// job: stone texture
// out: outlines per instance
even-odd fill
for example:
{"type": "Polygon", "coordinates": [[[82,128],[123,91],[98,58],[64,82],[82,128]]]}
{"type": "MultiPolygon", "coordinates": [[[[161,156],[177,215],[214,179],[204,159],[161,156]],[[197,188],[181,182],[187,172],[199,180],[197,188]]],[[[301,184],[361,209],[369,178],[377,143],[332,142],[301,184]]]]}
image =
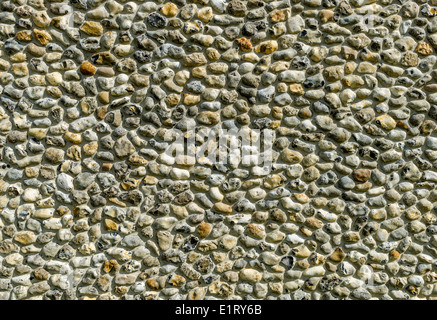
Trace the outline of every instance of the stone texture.
{"type": "Polygon", "coordinates": [[[436,1],[401,0],[288,1],[228,0],[194,1],[15,0],[0,2],[0,299],[35,300],[257,299],[359,299],[436,299],[437,233],[435,210],[437,174],[437,89],[436,52],[437,44],[436,1]]]}

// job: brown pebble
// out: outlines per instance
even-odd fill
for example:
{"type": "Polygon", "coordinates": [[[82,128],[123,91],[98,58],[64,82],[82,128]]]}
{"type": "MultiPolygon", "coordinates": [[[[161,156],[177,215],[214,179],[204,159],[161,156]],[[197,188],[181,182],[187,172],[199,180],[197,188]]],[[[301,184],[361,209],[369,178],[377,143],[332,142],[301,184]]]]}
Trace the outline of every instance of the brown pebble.
{"type": "Polygon", "coordinates": [[[84,61],[80,67],[80,72],[84,75],[88,76],[92,76],[96,73],[97,69],[94,65],[87,61],[84,61]]]}
{"type": "Polygon", "coordinates": [[[236,39],[236,41],[240,49],[240,50],[245,51],[251,51],[253,47],[252,44],[249,39],[242,37],[243,38],[236,39]]]}
{"type": "Polygon", "coordinates": [[[369,180],[371,175],[371,170],[367,169],[358,169],[354,170],[354,177],[357,181],[361,182],[365,182],[369,180]]]}
{"type": "Polygon", "coordinates": [[[110,163],[103,163],[102,166],[102,170],[105,171],[110,171],[112,167],[112,164],[110,163]]]}
{"type": "Polygon", "coordinates": [[[110,97],[109,92],[100,92],[97,97],[100,103],[101,102],[103,104],[108,104],[110,100],[110,97]]]}

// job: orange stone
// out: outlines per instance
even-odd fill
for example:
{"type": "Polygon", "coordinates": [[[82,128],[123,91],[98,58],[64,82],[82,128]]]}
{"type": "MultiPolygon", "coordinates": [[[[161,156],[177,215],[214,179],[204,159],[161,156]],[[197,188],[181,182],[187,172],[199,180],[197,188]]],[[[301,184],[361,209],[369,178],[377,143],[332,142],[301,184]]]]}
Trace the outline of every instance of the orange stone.
{"type": "Polygon", "coordinates": [[[432,54],[433,50],[431,46],[427,43],[423,41],[420,41],[417,46],[415,50],[420,54],[426,56],[432,54]]]}
{"type": "Polygon", "coordinates": [[[287,20],[289,18],[290,14],[290,10],[288,9],[284,9],[280,10],[277,10],[271,13],[270,16],[271,19],[273,23],[275,23],[287,20]]]}
{"type": "Polygon", "coordinates": [[[171,3],[167,3],[161,8],[160,12],[167,16],[172,17],[176,16],[178,11],[178,7],[175,4],[171,3]]]}
{"type": "Polygon", "coordinates": [[[210,234],[211,230],[211,225],[205,222],[201,222],[203,223],[200,223],[197,229],[198,233],[201,238],[205,238],[210,234]]]}
{"type": "Polygon", "coordinates": [[[371,175],[371,171],[368,169],[356,169],[354,172],[354,177],[357,181],[361,182],[365,182],[369,180],[371,175]]]}
{"type": "Polygon", "coordinates": [[[97,118],[101,120],[104,119],[108,112],[108,106],[102,106],[98,108],[97,108],[96,112],[97,118]]]}
{"type": "Polygon", "coordinates": [[[299,109],[298,116],[304,119],[307,119],[311,117],[312,115],[312,113],[310,109],[308,108],[304,108],[300,110],[299,109]]]}
{"type": "Polygon", "coordinates": [[[333,261],[335,262],[339,262],[343,261],[346,256],[346,255],[343,250],[339,247],[330,255],[332,256],[328,257],[333,261]]]}
{"type": "Polygon", "coordinates": [[[160,287],[158,282],[154,279],[148,279],[146,282],[147,286],[153,290],[158,290],[160,287]]]}
{"type": "Polygon", "coordinates": [[[407,130],[408,130],[408,124],[403,121],[398,121],[396,124],[397,127],[400,128],[407,130]]]}
{"type": "Polygon", "coordinates": [[[167,281],[172,285],[178,287],[179,287],[185,284],[186,282],[185,278],[182,277],[182,276],[175,274],[167,281]]]}
{"type": "Polygon", "coordinates": [[[396,250],[391,250],[389,254],[390,260],[396,260],[400,257],[401,253],[396,250]]]}
{"type": "Polygon", "coordinates": [[[103,104],[106,104],[110,102],[110,97],[109,92],[105,91],[98,93],[97,99],[103,104]]]}
{"type": "Polygon", "coordinates": [[[25,42],[28,42],[32,40],[31,33],[31,32],[27,30],[25,31],[21,31],[16,34],[16,36],[17,40],[25,42]]]}
{"type": "Polygon", "coordinates": [[[291,94],[296,95],[303,95],[304,93],[304,89],[302,85],[300,84],[292,84],[289,86],[290,92],[291,94]]]}
{"type": "Polygon", "coordinates": [[[101,36],[103,33],[103,28],[101,24],[97,22],[91,21],[86,21],[79,29],[89,35],[94,36],[101,36]]]}
{"type": "Polygon", "coordinates": [[[256,47],[255,50],[257,53],[270,54],[277,50],[278,49],[278,45],[277,41],[272,40],[268,40],[263,42],[256,47]]]}
{"type": "Polygon", "coordinates": [[[104,222],[104,229],[108,231],[116,231],[118,229],[118,225],[113,220],[109,219],[105,219],[104,222]]]}
{"type": "Polygon", "coordinates": [[[92,76],[96,73],[97,69],[94,65],[87,61],[84,61],[80,67],[80,72],[85,75],[88,76],[92,76]]]}
{"type": "Polygon", "coordinates": [[[34,29],[33,32],[36,39],[40,44],[45,45],[52,41],[52,38],[49,33],[44,30],[34,29]]]}
{"type": "Polygon", "coordinates": [[[112,259],[105,262],[104,263],[102,267],[102,270],[107,273],[111,272],[112,271],[117,271],[119,268],[119,263],[114,259],[112,259]]]}
{"type": "Polygon", "coordinates": [[[329,21],[333,21],[334,19],[335,12],[331,10],[328,10],[324,9],[326,10],[321,10],[319,13],[319,17],[322,23],[327,23],[329,21]]]}
{"type": "Polygon", "coordinates": [[[110,163],[103,163],[102,166],[102,171],[110,171],[112,167],[112,164],[110,163]]]}
{"type": "Polygon", "coordinates": [[[249,39],[242,37],[243,38],[236,39],[236,41],[239,46],[240,50],[245,51],[251,51],[253,47],[249,39]]]}

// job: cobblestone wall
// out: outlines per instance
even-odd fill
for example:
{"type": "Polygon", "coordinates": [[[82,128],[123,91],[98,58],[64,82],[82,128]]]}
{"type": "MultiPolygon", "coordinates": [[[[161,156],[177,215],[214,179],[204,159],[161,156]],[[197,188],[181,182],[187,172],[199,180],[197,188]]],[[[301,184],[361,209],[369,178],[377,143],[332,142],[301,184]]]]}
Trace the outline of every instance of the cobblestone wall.
{"type": "Polygon", "coordinates": [[[0,299],[429,299],[437,297],[437,228],[435,211],[437,174],[437,84],[436,60],[437,37],[436,0],[203,0],[145,1],[103,0],[0,0],[0,299]]]}

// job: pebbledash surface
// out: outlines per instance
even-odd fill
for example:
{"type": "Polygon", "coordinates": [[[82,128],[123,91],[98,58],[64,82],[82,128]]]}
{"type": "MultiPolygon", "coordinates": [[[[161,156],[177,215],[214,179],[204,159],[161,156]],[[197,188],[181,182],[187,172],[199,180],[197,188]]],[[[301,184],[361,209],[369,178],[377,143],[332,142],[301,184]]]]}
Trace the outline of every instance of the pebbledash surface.
{"type": "Polygon", "coordinates": [[[118,1],[112,0],[0,0],[0,299],[300,299],[435,299],[437,295],[437,220],[434,206],[437,200],[437,73],[435,69],[437,42],[437,0],[230,0],[118,1]]]}

